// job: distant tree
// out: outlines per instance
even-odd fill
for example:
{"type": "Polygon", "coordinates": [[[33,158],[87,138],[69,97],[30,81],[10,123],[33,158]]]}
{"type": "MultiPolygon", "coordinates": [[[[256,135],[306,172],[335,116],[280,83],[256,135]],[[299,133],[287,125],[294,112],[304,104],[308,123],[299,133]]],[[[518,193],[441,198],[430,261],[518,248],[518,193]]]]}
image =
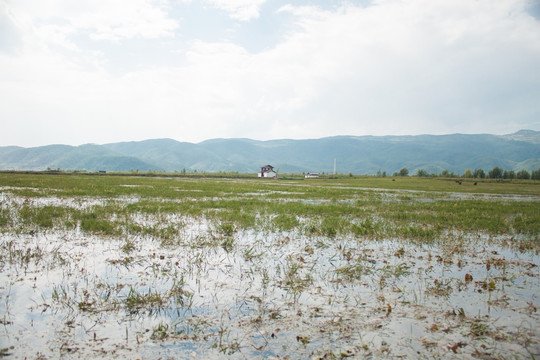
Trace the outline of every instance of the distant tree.
{"type": "Polygon", "coordinates": [[[534,171],[532,171],[531,175],[531,179],[536,180],[540,180],[540,168],[534,171]]]}
{"type": "Polygon", "coordinates": [[[376,172],[378,173],[376,175],[377,177],[381,177],[382,175],[382,173],[380,169],[376,172]]]}
{"type": "Polygon", "coordinates": [[[530,179],[530,175],[528,171],[526,170],[519,170],[516,175],[517,179],[530,179]]]}
{"type": "Polygon", "coordinates": [[[392,176],[397,177],[395,176],[399,176],[399,173],[398,172],[394,172],[392,176]]]}
{"type": "Polygon", "coordinates": [[[387,175],[386,171],[383,171],[382,176],[382,177],[386,177],[387,175]]]}
{"type": "Polygon", "coordinates": [[[408,176],[409,171],[408,169],[404,167],[404,168],[401,169],[399,173],[399,176],[408,176]]]}
{"type": "Polygon", "coordinates": [[[475,169],[473,173],[473,177],[476,178],[485,178],[485,173],[483,169],[475,169]]]}
{"type": "Polygon", "coordinates": [[[515,179],[516,177],[516,175],[514,171],[510,170],[505,170],[503,173],[503,178],[506,179],[515,179]]]}
{"type": "Polygon", "coordinates": [[[463,176],[465,178],[472,178],[473,176],[472,172],[470,168],[467,168],[464,173],[463,176]]]}
{"type": "Polygon", "coordinates": [[[491,170],[488,172],[488,177],[494,179],[501,179],[503,175],[503,170],[499,167],[496,166],[491,170]]]}
{"type": "Polygon", "coordinates": [[[426,170],[422,169],[418,169],[416,175],[416,176],[421,177],[425,177],[429,176],[429,175],[426,170]]]}
{"type": "Polygon", "coordinates": [[[441,177],[445,177],[452,178],[456,177],[456,174],[452,171],[453,172],[449,172],[449,171],[445,169],[445,170],[442,171],[440,175],[441,177]]]}

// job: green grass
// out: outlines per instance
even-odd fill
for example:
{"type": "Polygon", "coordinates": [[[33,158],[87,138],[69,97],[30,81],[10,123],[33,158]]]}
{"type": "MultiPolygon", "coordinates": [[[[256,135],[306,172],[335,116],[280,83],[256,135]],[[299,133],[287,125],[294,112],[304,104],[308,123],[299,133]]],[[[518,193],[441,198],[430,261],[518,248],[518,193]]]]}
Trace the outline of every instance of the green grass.
{"type": "MultiPolygon", "coordinates": [[[[313,179],[308,181],[298,180],[265,180],[253,178],[238,179],[173,177],[152,177],[119,175],[113,176],[93,176],[81,174],[69,174],[51,175],[35,173],[26,174],[10,173],[0,173],[0,186],[20,187],[22,189],[12,190],[22,196],[47,196],[54,192],[56,196],[98,196],[102,197],[128,195],[137,195],[143,197],[155,196],[173,198],[193,197],[197,198],[219,196],[225,191],[231,195],[249,192],[278,190],[292,193],[287,196],[311,199],[323,198],[330,199],[334,196],[338,200],[345,194],[349,194],[359,191],[355,189],[345,189],[337,187],[356,187],[395,190],[412,190],[442,192],[455,192],[489,194],[507,194],[540,195],[540,182],[531,180],[504,180],[478,179],[464,180],[462,185],[455,184],[455,179],[407,177],[385,178],[362,176],[313,179]],[[301,191],[305,196],[292,194],[301,191]],[[472,185],[476,181],[478,186],[472,185]]],[[[272,197],[281,197],[278,193],[272,197]]]]}
{"type": "Polygon", "coordinates": [[[115,235],[118,231],[115,223],[103,218],[99,218],[97,214],[93,212],[85,213],[80,216],[80,225],[81,229],[87,232],[91,233],[109,235],[115,235]]]}
{"type": "Polygon", "coordinates": [[[282,213],[272,219],[272,224],[278,229],[282,231],[288,231],[292,230],[298,226],[299,222],[295,215],[282,213]]]}
{"type": "Polygon", "coordinates": [[[10,212],[6,209],[0,208],[0,229],[11,226],[12,224],[12,218],[10,212]]]}
{"type": "Polygon", "coordinates": [[[58,206],[53,206],[35,207],[24,205],[19,211],[19,217],[23,224],[29,226],[34,225],[42,229],[48,229],[53,228],[56,222],[63,218],[66,213],[66,209],[62,207],[58,206]]]}
{"type": "MultiPolygon", "coordinates": [[[[537,247],[540,225],[540,181],[479,181],[476,186],[468,180],[459,185],[452,179],[401,177],[394,181],[390,178],[360,177],[343,177],[302,180],[267,180],[252,178],[214,178],[113,176],[22,174],[0,173],[0,186],[10,186],[1,192],[29,198],[50,197],[60,199],[102,199],[101,204],[78,209],[60,205],[36,206],[29,205],[15,206],[16,211],[8,210],[7,206],[0,207],[0,229],[8,230],[18,226],[19,230],[30,231],[80,227],[85,232],[109,236],[120,236],[127,233],[155,237],[170,245],[181,243],[180,232],[183,224],[170,223],[166,216],[171,214],[191,218],[204,218],[214,223],[217,231],[223,238],[232,237],[236,231],[243,229],[278,231],[297,230],[306,234],[332,238],[347,235],[380,239],[385,238],[402,238],[425,242],[437,241],[445,231],[480,232],[495,234],[522,235],[532,239],[526,246],[537,247]],[[131,219],[138,215],[157,219],[153,224],[137,224],[131,219]]],[[[220,239],[216,244],[222,244],[224,239],[220,239]]]]}

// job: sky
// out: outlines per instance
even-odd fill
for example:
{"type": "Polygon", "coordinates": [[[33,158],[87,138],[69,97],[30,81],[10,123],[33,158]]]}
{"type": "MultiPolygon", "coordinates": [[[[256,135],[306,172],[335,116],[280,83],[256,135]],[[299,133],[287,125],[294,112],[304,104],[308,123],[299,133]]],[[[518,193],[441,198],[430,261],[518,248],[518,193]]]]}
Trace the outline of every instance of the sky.
{"type": "Polygon", "coordinates": [[[341,135],[402,135],[468,133],[510,134],[521,129],[540,130],[540,0],[349,0],[345,1],[223,0],[0,0],[0,146],[14,145],[28,147],[55,144],[75,145],[166,138],[195,143],[212,138],[302,139],[341,135]]]}

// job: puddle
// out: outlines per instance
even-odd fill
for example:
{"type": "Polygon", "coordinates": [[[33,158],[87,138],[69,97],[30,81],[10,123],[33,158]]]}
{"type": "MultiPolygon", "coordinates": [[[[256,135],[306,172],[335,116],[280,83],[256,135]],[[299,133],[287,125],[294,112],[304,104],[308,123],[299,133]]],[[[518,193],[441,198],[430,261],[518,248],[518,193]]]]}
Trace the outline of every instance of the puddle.
{"type": "Polygon", "coordinates": [[[32,197],[34,198],[16,196],[8,193],[0,193],[0,203],[5,206],[8,204],[19,206],[40,207],[51,206],[61,206],[76,209],[83,209],[95,206],[102,206],[106,204],[108,200],[100,198],[86,197],[68,198],[51,196],[43,197],[32,197]]]}

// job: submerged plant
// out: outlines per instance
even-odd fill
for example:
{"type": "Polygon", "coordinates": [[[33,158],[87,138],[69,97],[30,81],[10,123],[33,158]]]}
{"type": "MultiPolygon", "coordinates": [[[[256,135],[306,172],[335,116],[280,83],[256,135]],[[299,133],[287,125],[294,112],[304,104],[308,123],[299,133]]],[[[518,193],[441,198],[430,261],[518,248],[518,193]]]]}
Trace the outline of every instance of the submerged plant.
{"type": "Polygon", "coordinates": [[[161,341],[164,340],[170,336],[169,333],[169,327],[167,324],[161,323],[151,331],[153,332],[152,333],[150,337],[153,340],[157,340],[161,341]]]}
{"type": "Polygon", "coordinates": [[[452,279],[435,279],[432,284],[427,286],[426,291],[426,293],[430,295],[448,297],[453,291],[452,283],[452,279]]]}
{"type": "Polygon", "coordinates": [[[303,265],[289,257],[287,264],[284,269],[284,275],[282,283],[293,296],[295,302],[304,290],[312,281],[311,277],[308,273],[303,277],[302,274],[303,265]]]}
{"type": "Polygon", "coordinates": [[[176,303],[182,307],[191,308],[193,301],[193,294],[189,291],[185,289],[185,285],[183,276],[179,277],[181,278],[175,280],[167,296],[174,298],[176,303]]]}
{"type": "Polygon", "coordinates": [[[490,330],[488,325],[487,325],[483,319],[479,318],[474,318],[470,323],[470,336],[475,337],[482,337],[486,336],[490,334],[490,330]]]}
{"type": "Polygon", "coordinates": [[[221,235],[225,236],[226,237],[232,237],[236,230],[235,229],[234,224],[230,223],[223,223],[219,225],[218,229],[221,235]]]}
{"type": "Polygon", "coordinates": [[[124,301],[127,310],[131,313],[137,313],[141,310],[148,310],[153,313],[153,310],[160,309],[166,304],[166,300],[160,293],[149,290],[147,294],[142,294],[138,292],[132,287],[130,287],[130,291],[124,301]]]}

